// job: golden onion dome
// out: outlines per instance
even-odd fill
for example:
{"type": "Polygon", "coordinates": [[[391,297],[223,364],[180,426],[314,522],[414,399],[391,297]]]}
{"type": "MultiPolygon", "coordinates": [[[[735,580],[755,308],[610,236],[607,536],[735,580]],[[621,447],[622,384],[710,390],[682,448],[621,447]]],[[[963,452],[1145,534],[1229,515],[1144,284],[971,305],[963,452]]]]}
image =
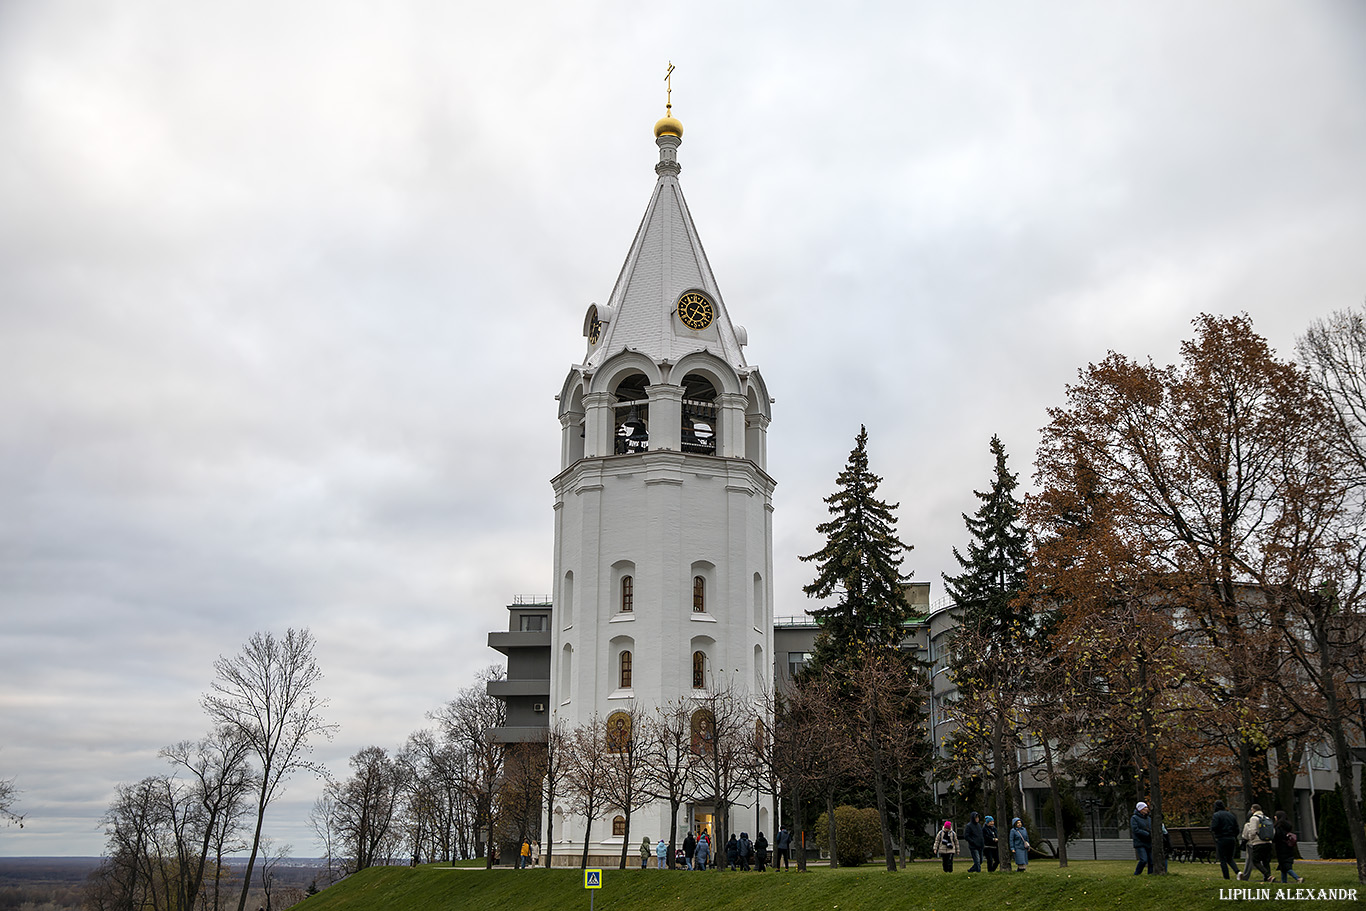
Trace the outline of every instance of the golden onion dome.
{"type": "Polygon", "coordinates": [[[654,135],[657,138],[663,135],[672,135],[681,138],[683,131],[683,127],[680,121],[670,115],[658,120],[654,127],[654,135]]]}

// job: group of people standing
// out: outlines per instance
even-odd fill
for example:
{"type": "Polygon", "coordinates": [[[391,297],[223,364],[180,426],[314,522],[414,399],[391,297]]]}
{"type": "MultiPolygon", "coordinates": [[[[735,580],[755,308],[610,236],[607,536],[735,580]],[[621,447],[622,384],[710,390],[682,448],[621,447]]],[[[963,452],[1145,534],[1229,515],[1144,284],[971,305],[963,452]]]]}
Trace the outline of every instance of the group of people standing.
{"type": "Polygon", "coordinates": [[[541,852],[540,844],[538,839],[524,839],[521,845],[519,855],[517,859],[517,868],[523,869],[539,865],[541,852]]]}
{"type": "MultiPolygon", "coordinates": [[[[987,862],[988,872],[996,872],[1000,863],[999,856],[1000,836],[993,816],[986,815],[984,821],[980,813],[972,812],[963,832],[973,863],[967,872],[980,872],[983,861],[987,862]]],[[[1028,867],[1028,854],[1030,847],[1027,830],[1020,818],[1015,817],[1007,833],[1007,844],[1012,854],[1017,872],[1025,872],[1028,867]]],[[[950,820],[945,820],[935,837],[933,850],[941,859],[944,872],[952,872],[954,859],[959,850],[959,839],[950,820]]]]}
{"type": "MultiPolygon", "coordinates": [[[[746,832],[741,832],[738,837],[733,832],[721,853],[716,853],[714,861],[710,834],[704,830],[696,836],[691,830],[686,835],[675,859],[676,864],[690,870],[706,870],[709,865],[723,865],[727,869],[764,872],[769,862],[769,842],[762,831],[752,841],[746,832]]],[[[643,838],[640,848],[641,867],[647,869],[651,856],[656,857],[659,870],[667,868],[668,846],[662,837],[654,846],[648,836],[643,838]]],[[[790,869],[791,834],[784,828],[778,833],[772,846],[774,850],[773,869],[790,869]]]]}

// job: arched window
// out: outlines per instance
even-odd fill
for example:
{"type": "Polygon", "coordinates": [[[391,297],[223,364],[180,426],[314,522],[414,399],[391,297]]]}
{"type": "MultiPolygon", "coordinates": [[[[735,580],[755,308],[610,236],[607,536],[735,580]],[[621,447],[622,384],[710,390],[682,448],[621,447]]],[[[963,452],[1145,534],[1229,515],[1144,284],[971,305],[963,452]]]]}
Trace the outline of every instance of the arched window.
{"type": "Polygon", "coordinates": [[[632,686],[632,651],[625,650],[620,653],[619,660],[619,689],[630,689],[632,686]]]}
{"type": "Polygon", "coordinates": [[[572,668],[572,656],[573,650],[571,644],[566,643],[563,647],[561,656],[559,698],[562,705],[569,702],[571,698],[572,668]]]}
{"type": "Polygon", "coordinates": [[[633,612],[633,576],[627,575],[622,577],[621,582],[621,589],[620,612],[633,612]]]}
{"type": "Polygon", "coordinates": [[[626,832],[626,822],[625,817],[621,815],[616,815],[612,821],[612,835],[615,837],[624,837],[626,832]]]}
{"type": "Polygon", "coordinates": [[[635,374],[622,381],[615,390],[616,400],[614,424],[614,452],[619,455],[644,452],[649,450],[648,439],[649,406],[647,390],[648,380],[644,375],[635,374]]]}
{"type": "Polygon", "coordinates": [[[628,712],[617,711],[608,716],[605,737],[607,751],[614,753],[620,753],[627,750],[631,741],[632,727],[632,719],[628,712]]]}
{"type": "Polygon", "coordinates": [[[693,653],[692,666],[692,684],[694,689],[701,689],[705,688],[706,678],[706,657],[705,652],[698,650],[693,653]]]}
{"type": "Polygon", "coordinates": [[[561,617],[563,629],[570,629],[573,625],[574,593],[574,572],[570,571],[565,573],[561,594],[561,604],[557,605],[561,617]]]}
{"type": "Polygon", "coordinates": [[[681,450],[686,453],[714,455],[716,451],[718,419],[715,388],[707,378],[698,374],[688,374],[683,381],[684,389],[681,416],[681,450]]]}
{"type": "Polygon", "coordinates": [[[705,598],[705,591],[706,585],[704,576],[699,575],[694,577],[693,582],[693,612],[698,613],[702,613],[706,611],[705,598]]]}

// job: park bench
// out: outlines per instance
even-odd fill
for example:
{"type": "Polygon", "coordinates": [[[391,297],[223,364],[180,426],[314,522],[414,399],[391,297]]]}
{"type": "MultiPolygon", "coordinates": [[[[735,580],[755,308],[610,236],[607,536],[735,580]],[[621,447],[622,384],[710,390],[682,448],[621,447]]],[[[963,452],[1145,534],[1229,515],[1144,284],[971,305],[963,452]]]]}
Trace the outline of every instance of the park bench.
{"type": "Polygon", "coordinates": [[[1190,861],[1211,862],[1214,856],[1216,847],[1213,835],[1207,827],[1182,827],[1169,830],[1173,844],[1173,859],[1180,861],[1190,861]]]}

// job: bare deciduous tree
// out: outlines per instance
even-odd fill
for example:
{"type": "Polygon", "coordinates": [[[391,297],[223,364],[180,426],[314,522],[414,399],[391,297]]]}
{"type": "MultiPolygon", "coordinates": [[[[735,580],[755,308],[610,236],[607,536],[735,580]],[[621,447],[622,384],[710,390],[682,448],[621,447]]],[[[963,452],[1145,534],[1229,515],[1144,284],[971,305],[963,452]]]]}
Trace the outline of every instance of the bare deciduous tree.
{"type": "Polygon", "coordinates": [[[22,829],[24,816],[17,813],[14,809],[19,793],[16,787],[15,780],[11,779],[0,779],[0,819],[4,820],[6,824],[16,824],[22,829]]]}
{"type": "Polygon", "coordinates": [[[232,834],[237,831],[246,809],[246,798],[254,780],[249,761],[250,743],[235,730],[220,726],[198,742],[183,741],[163,749],[160,754],[174,765],[187,770],[193,783],[192,792],[199,802],[201,817],[197,856],[191,857],[183,874],[186,895],[191,898],[198,895],[204,882],[209,856],[214,856],[213,907],[218,908],[223,857],[232,834]]]}
{"type": "Polygon", "coordinates": [[[331,834],[326,840],[340,854],[340,858],[329,855],[329,862],[340,859],[346,873],[356,872],[387,860],[397,845],[399,833],[394,826],[405,784],[405,769],[378,746],[369,746],[350,757],[352,775],[344,781],[329,781],[325,789],[325,808],[319,811],[315,825],[326,825],[331,834]]]}
{"type": "Polygon", "coordinates": [[[730,677],[710,680],[706,692],[693,698],[698,708],[693,712],[692,731],[699,787],[712,802],[720,830],[715,845],[724,846],[730,832],[730,810],[746,780],[747,773],[752,769],[758,718],[749,694],[737,688],[730,677]]]}
{"type": "Polygon", "coordinates": [[[543,842],[547,868],[552,865],[554,838],[553,824],[555,813],[555,801],[564,771],[568,737],[563,719],[556,719],[542,735],[545,759],[545,812],[546,828],[543,842]]]}
{"type": "MultiPolygon", "coordinates": [[[[643,786],[652,799],[668,801],[670,809],[670,857],[674,853],[680,806],[692,797],[697,785],[698,754],[692,747],[691,713],[688,705],[680,701],[658,706],[648,719],[642,719],[641,731],[636,735],[642,746],[646,773],[643,786]]],[[[719,833],[714,833],[714,850],[724,850],[724,842],[719,839],[719,833]]]]}
{"type": "Polygon", "coordinates": [[[633,702],[623,710],[626,717],[614,712],[606,736],[607,777],[605,781],[606,807],[622,811],[625,825],[618,869],[625,869],[630,847],[631,822],[633,813],[647,805],[651,799],[646,783],[646,753],[649,719],[637,710],[637,705],[633,702]]]}
{"type": "Polygon", "coordinates": [[[494,739],[493,731],[506,723],[506,703],[487,693],[487,683],[503,677],[503,667],[492,665],[480,674],[477,683],[462,690],[456,698],[429,716],[438,723],[444,735],[463,755],[456,772],[463,790],[473,805],[475,826],[485,832],[485,840],[476,848],[486,858],[486,868],[492,868],[498,817],[497,793],[503,777],[505,756],[504,745],[494,739]]]}
{"type": "Polygon", "coordinates": [[[581,867],[587,868],[592,823],[607,801],[606,783],[609,773],[606,745],[599,719],[595,715],[588,723],[571,731],[565,758],[564,782],[570,797],[573,811],[584,818],[585,822],[581,867]]]}
{"type": "Polygon", "coordinates": [[[240,653],[230,658],[220,657],[215,663],[216,678],[201,703],[215,725],[227,728],[248,743],[257,767],[256,821],[237,911],[244,911],[261,842],[265,813],[293,772],[316,768],[309,760],[313,740],[319,736],[331,739],[337,727],[324,721],[321,714],[327,703],[316,689],[323,675],[313,655],[315,641],[309,630],[290,630],[279,640],[270,632],[253,634],[240,653]]]}

